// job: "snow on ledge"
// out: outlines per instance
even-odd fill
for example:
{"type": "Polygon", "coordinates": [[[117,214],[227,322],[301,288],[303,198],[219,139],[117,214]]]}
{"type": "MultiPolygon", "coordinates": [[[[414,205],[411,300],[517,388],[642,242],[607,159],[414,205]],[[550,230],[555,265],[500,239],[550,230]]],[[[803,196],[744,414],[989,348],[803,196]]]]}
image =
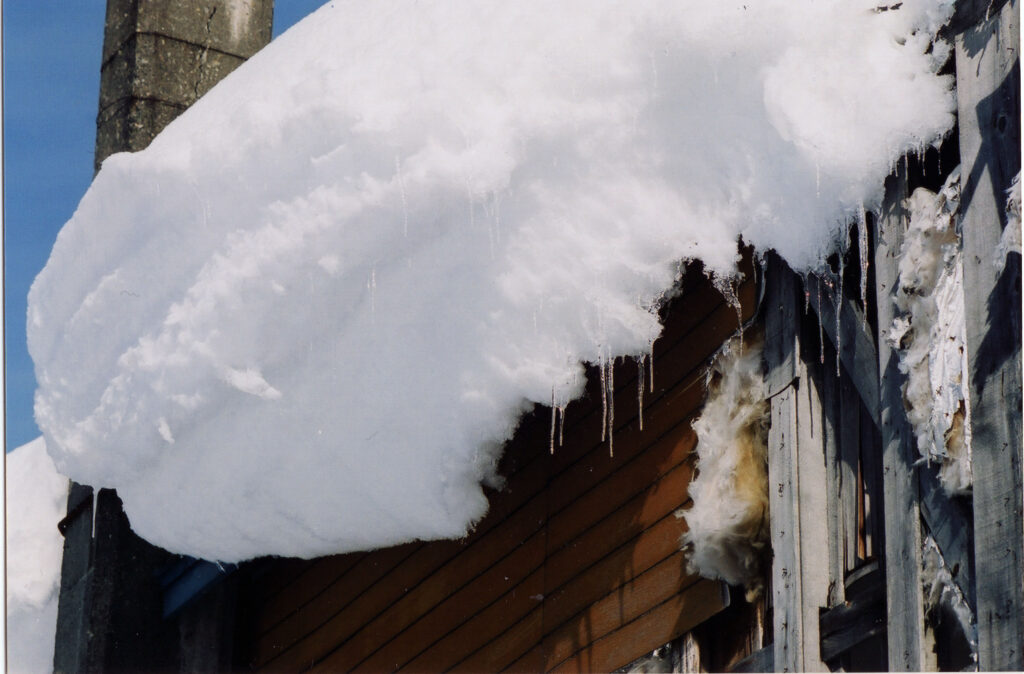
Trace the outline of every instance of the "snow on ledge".
{"type": "Polygon", "coordinates": [[[884,176],[902,153],[937,142],[953,123],[952,79],[935,74],[950,50],[933,36],[951,12],[952,0],[908,0],[884,12],[865,0],[685,4],[673,1],[372,2],[334,0],[272,43],[175,121],[144,152],[110,156],[60,237],[29,295],[29,344],[37,372],[36,416],[59,470],[86,484],[117,488],[136,532],[171,551],[230,562],[264,554],[313,556],[465,534],[488,508],[479,483],[492,477],[501,448],[532,401],[561,405],[582,392],[583,363],[645,353],[658,334],[657,304],[675,282],[679,260],[699,258],[719,277],[734,273],[738,237],[762,251],[775,247],[798,270],[818,266],[847,222],[880,203],[884,176]]]}
{"type": "Polygon", "coordinates": [[[65,513],[69,483],[67,478],[57,473],[42,437],[15,449],[6,455],[7,571],[7,665],[11,674],[33,674],[52,671],[53,663],[59,586],[63,548],[63,539],[56,526],[65,513]]]}

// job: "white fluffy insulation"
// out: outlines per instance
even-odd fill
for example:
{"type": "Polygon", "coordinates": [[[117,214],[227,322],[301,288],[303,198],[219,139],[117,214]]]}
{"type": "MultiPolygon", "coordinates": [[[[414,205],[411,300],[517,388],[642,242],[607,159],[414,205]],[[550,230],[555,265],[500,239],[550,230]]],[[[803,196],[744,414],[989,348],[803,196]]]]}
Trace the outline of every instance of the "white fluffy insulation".
{"type": "Polygon", "coordinates": [[[1021,254],[1022,245],[1021,194],[1020,171],[1011,181],[1011,185],[1007,190],[1007,200],[1005,208],[1007,221],[995,252],[995,264],[1000,271],[1005,267],[1007,256],[1011,253],[1021,254]]]}
{"type": "Polygon", "coordinates": [[[603,364],[618,356],[642,356],[660,332],[657,304],[676,282],[680,260],[699,259],[720,278],[735,273],[738,238],[762,251],[774,248],[797,269],[817,268],[863,209],[880,205],[884,178],[901,155],[937,142],[954,123],[953,79],[937,73],[951,49],[934,35],[952,12],[953,0],[909,0],[882,12],[873,0],[763,0],[745,3],[685,3],[674,0],[459,0],[333,0],[268,45],[174,121],[143,152],[110,156],[56,243],[29,296],[28,342],[38,376],[35,415],[58,468],[82,483],[117,489],[135,532],[170,551],[229,562],[271,553],[307,557],[466,534],[489,507],[480,483],[493,479],[502,446],[533,403],[563,405],[583,392],[583,362],[603,364]]]}
{"type": "Polygon", "coordinates": [[[889,335],[890,342],[898,349],[900,370],[908,376],[903,388],[904,402],[922,460],[940,463],[939,477],[943,486],[951,495],[969,492],[972,484],[969,388],[967,378],[969,370],[967,349],[960,239],[956,224],[959,203],[960,173],[956,168],[938,194],[919,187],[907,200],[910,222],[900,250],[898,288],[894,300],[902,315],[896,319],[889,335]]]}
{"type": "Polygon", "coordinates": [[[684,512],[689,531],[683,535],[684,549],[688,550],[689,570],[709,578],[719,578],[731,584],[746,586],[748,599],[754,599],[763,589],[762,559],[770,540],[767,476],[767,430],[769,406],[764,394],[761,342],[757,339],[741,345],[741,338],[735,337],[717,356],[708,373],[708,395],[701,416],[692,423],[697,436],[697,474],[688,488],[693,506],[684,512]]]}

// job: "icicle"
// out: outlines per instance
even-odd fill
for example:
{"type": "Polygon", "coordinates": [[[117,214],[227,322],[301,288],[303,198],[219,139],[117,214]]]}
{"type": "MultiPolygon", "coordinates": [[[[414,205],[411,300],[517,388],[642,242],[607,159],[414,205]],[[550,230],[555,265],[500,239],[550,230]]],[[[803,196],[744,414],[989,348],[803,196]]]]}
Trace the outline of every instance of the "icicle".
{"type": "Polygon", "coordinates": [[[615,359],[613,358],[609,366],[608,373],[608,391],[607,398],[609,399],[608,410],[608,432],[609,454],[610,458],[614,456],[613,444],[614,422],[614,367],[615,359]]]}
{"type": "Polygon", "coordinates": [[[601,441],[605,442],[608,424],[608,405],[606,363],[603,357],[600,363],[600,379],[602,399],[602,432],[601,441]]]}
{"type": "Polygon", "coordinates": [[[643,431],[643,415],[644,393],[644,381],[645,369],[644,364],[645,356],[642,356],[637,359],[638,371],[638,410],[639,430],[643,431]]]}
{"type": "Polygon", "coordinates": [[[549,447],[550,454],[554,455],[555,445],[555,439],[557,416],[557,408],[555,404],[555,392],[552,386],[551,401],[551,421],[549,447]]]}
{"type": "Polygon", "coordinates": [[[835,313],[836,351],[836,376],[840,377],[840,355],[842,346],[841,313],[843,298],[845,256],[840,253],[839,260],[839,277],[838,288],[835,297],[835,305],[834,309],[835,313]]]}
{"type": "Polygon", "coordinates": [[[820,277],[816,285],[817,289],[817,307],[819,331],[820,359],[820,364],[824,365],[825,360],[824,355],[823,321],[821,311],[822,304],[821,295],[821,288],[822,280],[820,277]]]}
{"type": "Polygon", "coordinates": [[[564,443],[564,433],[565,419],[567,404],[559,407],[559,435],[558,446],[562,447],[564,443]]]}
{"type": "Polygon", "coordinates": [[[866,321],[867,314],[867,286],[869,261],[868,240],[868,228],[865,208],[862,205],[860,209],[860,217],[858,225],[858,243],[860,262],[860,295],[866,321]]]}
{"type": "Polygon", "coordinates": [[[800,274],[804,291],[805,300],[804,307],[804,311],[805,317],[809,312],[810,299],[809,278],[810,278],[809,274],[800,274]]]}
{"type": "Polygon", "coordinates": [[[654,392],[654,341],[650,342],[648,357],[650,375],[649,373],[649,392],[653,394],[654,392]]]}
{"type": "Polygon", "coordinates": [[[91,536],[94,540],[96,536],[96,518],[98,507],[98,496],[99,488],[94,488],[92,496],[92,513],[91,532],[91,536]]]}
{"type": "Polygon", "coordinates": [[[820,165],[815,161],[816,181],[816,198],[820,198],[820,165]]]}

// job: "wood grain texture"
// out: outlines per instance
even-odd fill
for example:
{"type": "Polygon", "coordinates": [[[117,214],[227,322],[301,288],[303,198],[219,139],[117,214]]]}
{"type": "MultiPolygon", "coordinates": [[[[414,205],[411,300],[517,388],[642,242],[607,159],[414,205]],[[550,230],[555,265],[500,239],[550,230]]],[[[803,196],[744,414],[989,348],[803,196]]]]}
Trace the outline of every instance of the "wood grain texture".
{"type": "Polygon", "coordinates": [[[960,126],[962,239],[973,446],[975,549],[980,667],[984,670],[1024,670],[1024,504],[1022,500],[1021,412],[1021,255],[1010,253],[1000,271],[993,256],[1005,225],[1006,188],[1020,169],[1020,119],[1019,2],[991,6],[956,37],[957,94],[960,126]]]}
{"type": "MultiPolygon", "coordinates": [[[[880,338],[877,344],[880,396],[879,411],[883,470],[886,577],[896,581],[887,583],[886,592],[888,627],[889,667],[890,671],[920,671],[926,666],[926,653],[921,576],[921,535],[918,487],[913,465],[916,460],[914,441],[904,409],[901,387],[905,377],[898,369],[898,356],[884,339],[880,338]]],[[[898,271],[898,256],[908,217],[903,205],[907,192],[906,170],[902,165],[896,175],[887,180],[882,212],[875,224],[876,307],[880,334],[886,333],[894,318],[894,301],[898,271]]]]}

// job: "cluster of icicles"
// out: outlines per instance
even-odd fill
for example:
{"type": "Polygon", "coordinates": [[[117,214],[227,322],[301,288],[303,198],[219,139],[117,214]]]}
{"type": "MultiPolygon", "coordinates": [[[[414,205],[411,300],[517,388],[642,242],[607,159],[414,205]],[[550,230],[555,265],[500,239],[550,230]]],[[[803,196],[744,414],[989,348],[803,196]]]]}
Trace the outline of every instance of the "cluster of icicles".
{"type": "MultiPolygon", "coordinates": [[[[622,357],[603,357],[597,364],[600,381],[602,412],[601,442],[608,442],[609,456],[614,457],[614,426],[615,420],[614,397],[615,390],[614,373],[615,366],[622,357]]],[[[654,341],[648,346],[648,352],[632,358],[637,367],[638,430],[643,431],[644,424],[643,420],[645,389],[650,393],[654,393],[655,376],[654,371],[654,341]]],[[[738,284],[742,279],[738,277],[723,277],[712,274],[709,279],[725,301],[736,313],[740,339],[743,333],[742,308],[738,293],[738,284]]],[[[558,402],[555,391],[552,386],[550,409],[551,413],[549,444],[549,451],[553,455],[556,447],[562,447],[564,440],[564,428],[568,402],[558,402]]],[[[681,278],[683,271],[683,264],[680,262],[679,273],[681,278]]]]}

